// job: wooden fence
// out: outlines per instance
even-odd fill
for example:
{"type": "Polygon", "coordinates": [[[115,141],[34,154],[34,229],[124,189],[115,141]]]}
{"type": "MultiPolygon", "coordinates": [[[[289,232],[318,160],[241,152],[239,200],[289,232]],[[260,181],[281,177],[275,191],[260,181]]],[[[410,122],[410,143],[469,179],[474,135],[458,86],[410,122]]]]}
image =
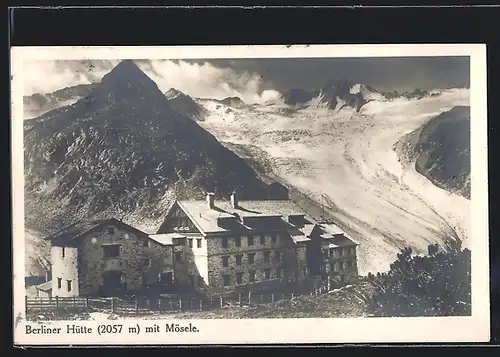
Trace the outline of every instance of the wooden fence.
{"type": "Polygon", "coordinates": [[[288,293],[256,294],[248,293],[230,297],[219,296],[207,297],[182,297],[176,298],[162,297],[154,299],[140,298],[131,299],[113,298],[60,297],[44,298],[38,298],[26,297],[25,304],[27,312],[57,311],[65,309],[76,311],[107,311],[111,313],[124,314],[143,314],[157,312],[164,313],[186,311],[205,311],[217,309],[229,306],[245,306],[272,303],[283,300],[289,300],[295,297],[303,295],[320,295],[328,292],[329,288],[325,286],[315,289],[308,294],[302,293],[288,293]]]}

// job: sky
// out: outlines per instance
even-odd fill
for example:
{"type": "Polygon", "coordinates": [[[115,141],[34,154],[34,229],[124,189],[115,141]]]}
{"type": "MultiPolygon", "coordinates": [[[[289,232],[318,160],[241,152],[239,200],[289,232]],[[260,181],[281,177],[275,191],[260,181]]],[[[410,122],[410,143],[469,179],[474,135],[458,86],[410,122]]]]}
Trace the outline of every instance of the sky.
{"type": "MultiPolygon", "coordinates": [[[[380,91],[406,91],[469,87],[470,82],[469,57],[428,57],[384,58],[288,58],[254,59],[184,60],[136,60],[137,65],[157,83],[158,87],[164,92],[171,88],[175,88],[194,97],[220,99],[230,96],[237,96],[249,103],[261,102],[274,99],[284,92],[291,89],[318,89],[324,86],[330,78],[342,78],[355,83],[367,84],[380,91]]],[[[98,81],[121,61],[118,60],[60,60],[56,61],[40,61],[24,62],[24,96],[36,93],[48,93],[69,86],[98,81]]]]}

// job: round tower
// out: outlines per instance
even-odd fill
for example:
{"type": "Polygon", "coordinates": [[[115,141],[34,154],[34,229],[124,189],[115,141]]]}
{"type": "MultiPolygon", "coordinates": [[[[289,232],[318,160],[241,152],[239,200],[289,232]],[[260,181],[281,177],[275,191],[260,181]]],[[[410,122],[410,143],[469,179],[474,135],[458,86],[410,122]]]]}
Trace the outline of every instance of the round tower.
{"type": "Polygon", "coordinates": [[[52,270],[52,296],[65,297],[79,296],[78,267],[78,253],[77,248],[64,246],[52,246],[51,250],[52,270]]]}

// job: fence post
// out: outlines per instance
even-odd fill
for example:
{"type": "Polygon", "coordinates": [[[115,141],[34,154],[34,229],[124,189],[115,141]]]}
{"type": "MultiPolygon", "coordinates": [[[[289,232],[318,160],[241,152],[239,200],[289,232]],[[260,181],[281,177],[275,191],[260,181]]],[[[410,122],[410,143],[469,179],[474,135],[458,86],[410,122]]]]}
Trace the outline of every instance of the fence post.
{"type": "Polygon", "coordinates": [[[294,293],[292,291],[291,295],[291,299],[295,298],[294,297],[294,293]]]}
{"type": "Polygon", "coordinates": [[[162,299],[158,298],[158,311],[161,312],[161,300],[162,299]]]}
{"type": "Polygon", "coordinates": [[[251,302],[251,291],[249,291],[248,294],[248,303],[250,306],[251,302]]]}
{"type": "Polygon", "coordinates": [[[271,299],[272,301],[270,302],[274,303],[275,301],[275,296],[273,292],[271,295],[271,299]]]}
{"type": "Polygon", "coordinates": [[[59,300],[57,295],[55,301],[56,299],[56,307],[58,310],[59,306],[59,300]]]}
{"type": "Polygon", "coordinates": [[[285,295],[283,292],[282,296],[282,300],[285,300],[285,295]]]}
{"type": "Polygon", "coordinates": [[[327,283],[327,288],[329,292],[331,289],[331,285],[330,278],[328,278],[327,283]]]}
{"type": "Polygon", "coordinates": [[[179,298],[179,310],[182,311],[182,298],[179,298]]]}
{"type": "Polygon", "coordinates": [[[200,299],[200,306],[199,307],[200,311],[203,311],[203,299],[200,299]]]}
{"type": "Polygon", "coordinates": [[[240,307],[242,306],[242,294],[239,294],[238,298],[238,302],[240,307]]]}
{"type": "Polygon", "coordinates": [[[43,311],[43,300],[44,299],[40,298],[40,310],[43,311]]]}
{"type": "Polygon", "coordinates": [[[221,294],[220,299],[220,307],[223,307],[223,298],[221,294]]]}
{"type": "Polygon", "coordinates": [[[111,312],[114,313],[115,313],[115,298],[113,298],[115,297],[111,298],[111,312]]]}
{"type": "Polygon", "coordinates": [[[172,306],[172,301],[170,297],[169,299],[169,311],[173,311],[172,306]]]}
{"type": "Polygon", "coordinates": [[[137,316],[139,313],[139,306],[138,299],[136,296],[135,301],[135,310],[137,316]]]}
{"type": "Polygon", "coordinates": [[[73,307],[76,308],[76,298],[77,297],[73,296],[73,307]]]}
{"type": "Polygon", "coordinates": [[[85,299],[85,308],[88,309],[89,307],[89,299],[87,296],[85,299]]]}
{"type": "Polygon", "coordinates": [[[28,297],[29,296],[25,295],[25,313],[27,314],[29,310],[29,304],[28,297]]]}
{"type": "Polygon", "coordinates": [[[261,304],[263,301],[263,293],[262,295],[261,293],[260,298],[261,304]]]}

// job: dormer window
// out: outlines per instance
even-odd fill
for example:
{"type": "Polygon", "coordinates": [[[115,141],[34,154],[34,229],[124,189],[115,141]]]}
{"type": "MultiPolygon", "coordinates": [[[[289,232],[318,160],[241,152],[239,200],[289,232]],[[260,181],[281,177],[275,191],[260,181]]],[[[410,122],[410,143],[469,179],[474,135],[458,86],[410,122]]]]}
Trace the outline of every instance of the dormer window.
{"type": "Polygon", "coordinates": [[[112,226],[108,226],[106,230],[107,230],[107,234],[112,235],[116,234],[115,233],[115,228],[112,226]]]}

